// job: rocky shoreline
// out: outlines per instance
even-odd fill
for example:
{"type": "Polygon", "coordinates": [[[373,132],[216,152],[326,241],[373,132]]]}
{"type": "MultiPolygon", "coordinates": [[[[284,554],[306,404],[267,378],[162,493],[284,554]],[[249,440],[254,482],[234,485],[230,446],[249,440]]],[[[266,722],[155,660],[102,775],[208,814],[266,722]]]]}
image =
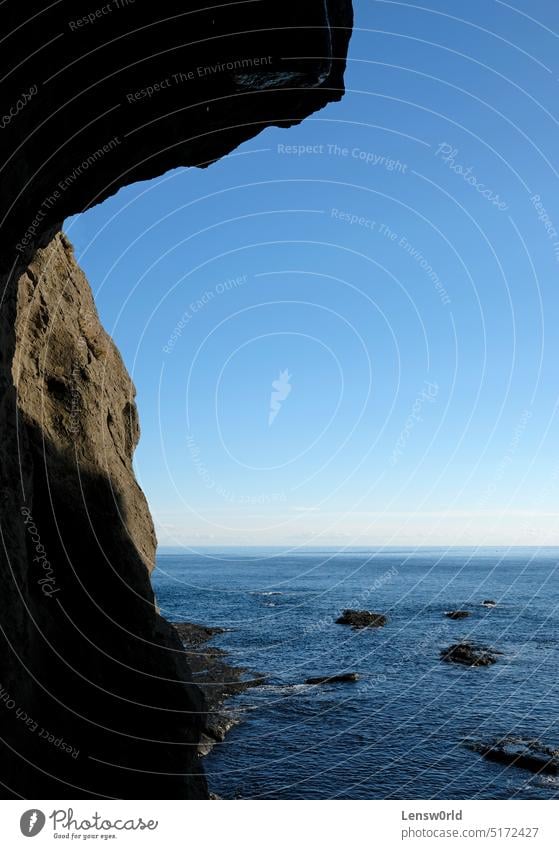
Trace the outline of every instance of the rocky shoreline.
{"type": "Polygon", "coordinates": [[[239,712],[223,706],[226,700],[251,688],[266,683],[264,678],[243,667],[233,666],[227,662],[228,653],[224,650],[208,644],[214,637],[225,632],[223,628],[205,626],[188,622],[172,623],[183,644],[187,661],[192,671],[192,681],[202,690],[207,706],[206,720],[198,750],[199,757],[207,756],[215,745],[223,742],[228,731],[239,722],[239,712]]]}
{"type": "MultiPolygon", "coordinates": [[[[228,651],[210,644],[214,637],[224,633],[227,629],[186,622],[172,623],[182,643],[186,660],[192,672],[192,681],[202,692],[205,702],[205,720],[197,751],[199,759],[209,754],[215,746],[223,743],[228,732],[241,721],[241,711],[225,706],[227,700],[249,689],[266,683],[266,678],[245,667],[231,665],[228,661],[228,651]]],[[[495,741],[487,741],[467,739],[463,741],[467,748],[488,760],[507,766],[513,766],[538,774],[559,774],[559,751],[536,740],[510,736],[495,741]]],[[[501,654],[498,650],[467,641],[462,641],[440,651],[440,657],[443,661],[472,667],[493,665],[501,654]]],[[[345,610],[337,622],[350,625],[354,628],[381,627],[388,620],[384,615],[365,611],[345,610]]],[[[320,686],[356,683],[360,678],[359,673],[346,671],[307,678],[304,684],[320,686]]],[[[444,612],[446,617],[461,619],[465,611],[458,610],[444,612]]],[[[210,792],[210,799],[221,798],[210,792]]]]}

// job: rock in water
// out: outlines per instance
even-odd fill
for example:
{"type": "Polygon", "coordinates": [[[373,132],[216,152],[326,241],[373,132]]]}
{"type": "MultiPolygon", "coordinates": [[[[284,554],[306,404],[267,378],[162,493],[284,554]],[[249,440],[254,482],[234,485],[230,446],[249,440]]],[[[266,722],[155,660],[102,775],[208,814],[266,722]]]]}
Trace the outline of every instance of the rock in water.
{"type": "Polygon", "coordinates": [[[559,774],[559,750],[543,745],[537,740],[511,736],[503,738],[492,743],[486,743],[471,741],[467,742],[468,747],[482,755],[489,760],[526,769],[534,773],[559,774]]]}
{"type": "Polygon", "coordinates": [[[201,625],[187,622],[172,622],[173,626],[179,635],[184,644],[190,647],[195,646],[200,646],[212,639],[215,636],[225,633],[225,629],[221,627],[201,625]]]}
{"type": "Polygon", "coordinates": [[[349,673],[345,673],[329,676],[325,676],[313,677],[306,679],[305,683],[311,685],[355,682],[359,680],[358,674],[354,672],[349,673]]]}
{"type": "Polygon", "coordinates": [[[447,611],[444,615],[448,618],[455,620],[463,619],[470,616],[470,612],[463,610],[454,610],[452,611],[447,611]]]}
{"type": "Polygon", "coordinates": [[[481,605],[488,608],[492,608],[496,606],[496,602],[493,600],[484,600],[481,605]]]}
{"type": "Polygon", "coordinates": [[[443,661],[457,663],[473,667],[493,665],[496,662],[500,653],[495,650],[469,642],[461,642],[450,646],[450,647],[441,651],[441,658],[443,661]]]}
{"type": "Polygon", "coordinates": [[[350,609],[346,609],[336,621],[337,624],[349,625],[355,628],[382,627],[389,621],[385,615],[368,611],[359,611],[350,609]]]}

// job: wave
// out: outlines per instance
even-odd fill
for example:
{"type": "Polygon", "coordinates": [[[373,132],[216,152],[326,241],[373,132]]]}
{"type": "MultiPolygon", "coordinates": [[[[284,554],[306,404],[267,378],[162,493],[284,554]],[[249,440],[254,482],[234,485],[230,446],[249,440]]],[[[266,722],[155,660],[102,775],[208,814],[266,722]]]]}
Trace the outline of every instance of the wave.
{"type": "Polygon", "coordinates": [[[272,596],[283,595],[283,592],[277,591],[253,591],[249,594],[253,595],[264,596],[272,596]]]}
{"type": "Polygon", "coordinates": [[[290,695],[304,692],[309,690],[311,686],[304,683],[298,683],[296,684],[275,684],[263,685],[258,688],[258,693],[260,694],[265,693],[277,695],[290,695]]]}

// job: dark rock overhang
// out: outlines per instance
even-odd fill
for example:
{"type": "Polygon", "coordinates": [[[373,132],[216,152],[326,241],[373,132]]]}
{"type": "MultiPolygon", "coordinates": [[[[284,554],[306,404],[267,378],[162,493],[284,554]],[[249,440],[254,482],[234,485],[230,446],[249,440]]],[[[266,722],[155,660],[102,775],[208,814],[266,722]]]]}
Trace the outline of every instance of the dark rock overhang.
{"type": "Polygon", "coordinates": [[[291,126],[321,107],[342,97],[345,60],[352,23],[352,4],[346,0],[238,0],[234,2],[185,4],[176,0],[110,0],[83,3],[7,0],[0,8],[3,74],[0,97],[2,103],[0,205],[2,267],[7,271],[17,259],[29,260],[35,246],[42,245],[68,215],[85,210],[133,181],[151,178],[177,166],[206,166],[270,125],[291,126]]]}

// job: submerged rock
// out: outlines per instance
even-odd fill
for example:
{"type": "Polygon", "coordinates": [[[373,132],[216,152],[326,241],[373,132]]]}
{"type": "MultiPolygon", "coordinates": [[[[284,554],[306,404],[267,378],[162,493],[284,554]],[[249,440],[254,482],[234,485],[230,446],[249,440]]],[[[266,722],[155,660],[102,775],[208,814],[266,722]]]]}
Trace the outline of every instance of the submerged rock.
{"type": "Polygon", "coordinates": [[[382,614],[368,611],[359,611],[350,609],[346,609],[336,621],[337,624],[351,625],[354,628],[381,627],[385,625],[388,621],[387,617],[382,614]]]}
{"type": "Polygon", "coordinates": [[[451,611],[447,611],[444,615],[448,618],[455,620],[462,619],[466,618],[470,616],[470,612],[463,610],[455,610],[451,611]]]}
{"type": "Polygon", "coordinates": [[[441,659],[446,662],[450,662],[457,663],[469,666],[486,666],[494,664],[497,660],[500,652],[483,646],[468,642],[460,642],[452,645],[446,649],[441,651],[441,659]]]}
{"type": "Polygon", "coordinates": [[[553,749],[542,744],[536,739],[527,739],[519,737],[505,737],[492,743],[487,743],[472,741],[467,742],[468,747],[490,760],[507,765],[511,765],[526,769],[536,773],[559,774],[559,749],[553,749]]]}
{"type": "Polygon", "coordinates": [[[355,682],[359,680],[358,674],[354,672],[345,673],[329,676],[325,676],[313,677],[306,679],[305,683],[313,685],[337,683],[355,682]]]}

